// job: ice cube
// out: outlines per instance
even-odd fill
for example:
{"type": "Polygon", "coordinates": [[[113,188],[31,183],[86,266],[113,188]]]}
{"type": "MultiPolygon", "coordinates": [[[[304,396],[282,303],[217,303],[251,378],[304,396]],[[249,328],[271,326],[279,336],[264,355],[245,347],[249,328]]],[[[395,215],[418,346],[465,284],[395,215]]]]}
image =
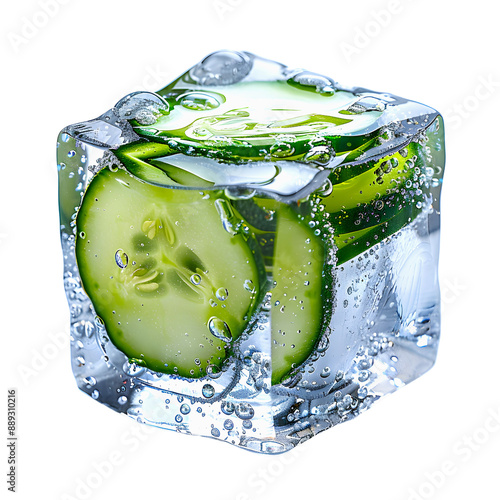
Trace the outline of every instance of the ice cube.
{"type": "Polygon", "coordinates": [[[98,118],[66,127],[58,137],[59,193],[65,288],[71,311],[72,368],[79,388],[98,401],[143,423],[223,440],[247,449],[270,454],[286,451],[323,430],[358,415],[378,399],[419,377],[434,364],[439,336],[440,301],[437,274],[439,235],[439,200],[444,164],[444,130],[441,116],[430,107],[386,93],[344,87],[333,78],[289,67],[245,52],[221,51],[210,55],[158,92],[133,92],[98,118]]]}

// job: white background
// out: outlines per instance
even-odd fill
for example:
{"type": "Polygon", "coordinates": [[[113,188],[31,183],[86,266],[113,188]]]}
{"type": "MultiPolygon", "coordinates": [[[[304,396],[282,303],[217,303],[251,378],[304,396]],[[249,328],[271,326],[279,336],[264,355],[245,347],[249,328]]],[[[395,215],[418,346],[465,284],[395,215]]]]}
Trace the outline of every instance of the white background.
{"type": "MultiPolygon", "coordinates": [[[[426,0],[326,1],[220,0],[214,1],[48,0],[45,12],[42,0],[3,2],[1,20],[2,158],[0,188],[0,317],[2,340],[1,436],[6,435],[7,387],[18,390],[18,499],[198,498],[230,500],[314,497],[383,500],[498,498],[500,452],[499,271],[496,255],[500,169],[498,157],[500,81],[498,19],[491,1],[466,2],[426,0]],[[77,390],[70,368],[69,343],[59,341],[69,332],[69,315],[63,290],[61,253],[59,244],[55,144],[58,131],[65,125],[99,116],[125,94],[142,89],[157,90],[211,51],[224,48],[246,50],[296,66],[326,74],[341,82],[398,94],[433,106],[444,114],[446,126],[447,164],[442,200],[442,239],[440,273],[443,297],[442,340],[437,365],[420,379],[376,404],[372,409],[355,420],[327,431],[282,457],[259,456],[213,440],[151,429],[104,407],[77,390]],[[115,462],[104,471],[102,462],[115,462]]],[[[6,490],[7,447],[0,445],[2,499],[6,490]]]]}

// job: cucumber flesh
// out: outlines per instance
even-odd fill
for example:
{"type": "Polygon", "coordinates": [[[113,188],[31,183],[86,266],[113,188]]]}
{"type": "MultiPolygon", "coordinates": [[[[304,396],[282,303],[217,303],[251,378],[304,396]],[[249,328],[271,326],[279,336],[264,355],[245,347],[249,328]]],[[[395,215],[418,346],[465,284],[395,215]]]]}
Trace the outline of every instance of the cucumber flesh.
{"type": "Polygon", "coordinates": [[[216,204],[227,203],[219,191],[204,192],[159,187],[143,183],[121,169],[113,172],[105,168],[92,180],[78,214],[76,254],[83,285],[115,346],[133,360],[153,370],[193,378],[204,376],[209,365],[220,366],[231,351],[231,344],[241,334],[254,310],[260,287],[257,264],[246,238],[239,234],[233,234],[224,229],[216,204]]]}
{"type": "Polygon", "coordinates": [[[323,319],[322,277],[325,258],[324,244],[291,208],[283,206],[278,211],[273,273],[273,278],[276,284],[272,291],[272,311],[271,315],[272,333],[272,384],[278,384],[296,367],[305,361],[313,350],[322,331],[323,319]]]}

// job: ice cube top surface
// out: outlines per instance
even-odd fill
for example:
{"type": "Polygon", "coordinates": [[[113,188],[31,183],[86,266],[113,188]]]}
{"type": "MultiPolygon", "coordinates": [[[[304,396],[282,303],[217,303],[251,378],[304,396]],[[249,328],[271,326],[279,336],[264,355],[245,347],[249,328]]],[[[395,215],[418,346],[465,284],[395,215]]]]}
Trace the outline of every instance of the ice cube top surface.
{"type": "Polygon", "coordinates": [[[247,53],[222,51],[210,55],[157,93],[136,92],[122,99],[102,119],[108,121],[107,129],[76,128],[71,131],[82,139],[93,139],[96,145],[117,147],[117,156],[130,172],[144,180],[162,185],[179,185],[196,187],[236,185],[242,188],[256,188],[283,196],[300,197],[307,186],[316,188],[326,178],[317,171],[358,164],[380,158],[403,147],[425,129],[439,114],[431,108],[390,94],[374,92],[359,88],[344,88],[331,78],[307,71],[291,69],[281,64],[247,53]],[[176,181],[175,170],[188,173],[181,182],[176,181]],[[130,146],[118,148],[122,144],[131,142],[130,146]],[[154,170],[144,167],[154,165],[154,170]]]}
{"type": "Polygon", "coordinates": [[[245,52],[222,51],[210,55],[157,93],[134,91],[97,119],[65,127],[58,141],[61,228],[65,255],[65,284],[72,314],[74,373],[82,389],[109,406],[155,425],[225,439],[244,447],[270,453],[284,451],[314,433],[353,416],[380,397],[419,376],[433,364],[439,333],[439,296],[436,271],[440,189],[444,164],[442,117],[433,108],[386,93],[343,87],[331,78],[286,66],[245,52]],[[177,397],[179,408],[165,404],[165,391],[177,397]],[[198,405],[195,413],[182,399],[198,405]],[[234,413],[221,427],[219,419],[234,413]]]}

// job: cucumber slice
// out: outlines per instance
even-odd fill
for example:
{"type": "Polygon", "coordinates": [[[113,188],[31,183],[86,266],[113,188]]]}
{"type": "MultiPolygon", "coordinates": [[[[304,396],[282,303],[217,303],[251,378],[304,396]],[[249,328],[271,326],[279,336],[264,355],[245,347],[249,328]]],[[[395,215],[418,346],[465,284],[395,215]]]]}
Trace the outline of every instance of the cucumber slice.
{"type": "Polygon", "coordinates": [[[283,206],[278,211],[273,276],[276,285],[272,292],[272,312],[271,316],[272,332],[272,384],[278,384],[296,367],[305,361],[314,348],[321,333],[324,320],[324,299],[322,295],[322,274],[326,255],[324,243],[307,225],[300,221],[298,215],[290,208],[283,206]]]}
{"type": "Polygon", "coordinates": [[[87,191],[77,217],[77,232],[76,255],[83,284],[114,345],[131,359],[155,371],[195,378],[204,376],[209,365],[220,366],[231,351],[231,344],[241,334],[254,310],[260,287],[260,272],[247,238],[239,234],[233,234],[224,229],[218,210],[219,205],[227,203],[219,191],[206,192],[158,187],[141,182],[121,169],[113,172],[104,168],[92,181],[87,191]]]}
{"type": "Polygon", "coordinates": [[[426,199],[422,189],[421,167],[423,163],[421,159],[421,147],[416,143],[412,143],[398,152],[367,164],[350,167],[341,167],[330,175],[333,186],[332,193],[321,201],[330,216],[330,221],[335,229],[334,240],[337,247],[337,262],[338,266],[355,257],[398,231],[414,220],[426,205],[426,199]]]}

